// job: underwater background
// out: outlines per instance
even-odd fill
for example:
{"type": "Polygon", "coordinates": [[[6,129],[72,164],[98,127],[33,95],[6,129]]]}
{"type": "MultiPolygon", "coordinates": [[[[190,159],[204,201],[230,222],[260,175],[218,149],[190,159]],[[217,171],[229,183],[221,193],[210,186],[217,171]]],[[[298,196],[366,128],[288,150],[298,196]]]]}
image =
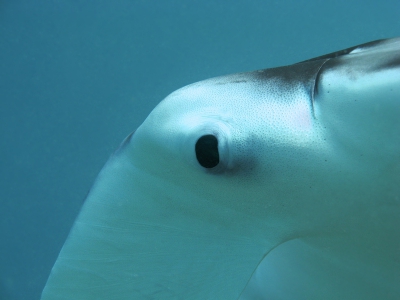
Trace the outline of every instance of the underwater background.
{"type": "Polygon", "coordinates": [[[196,81],[220,75],[290,64],[376,39],[400,36],[400,0],[373,1],[369,0],[308,1],[290,0],[285,1],[238,0],[232,1],[178,0],[0,0],[0,300],[27,299],[38,299],[53,265],[92,183],[109,156],[126,136],[140,125],[154,106],[173,90],[196,81]]]}

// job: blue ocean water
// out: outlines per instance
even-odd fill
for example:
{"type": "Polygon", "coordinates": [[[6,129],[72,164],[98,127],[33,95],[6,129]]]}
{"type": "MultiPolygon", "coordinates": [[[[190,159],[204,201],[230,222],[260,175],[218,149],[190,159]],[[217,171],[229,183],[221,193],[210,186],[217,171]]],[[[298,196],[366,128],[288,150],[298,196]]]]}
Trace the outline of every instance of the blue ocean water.
{"type": "Polygon", "coordinates": [[[382,38],[400,36],[400,4],[398,0],[376,1],[361,0],[315,1],[241,1],[174,1],[123,0],[119,1],[94,0],[76,1],[54,0],[17,0],[0,2],[0,271],[0,299],[38,299],[52,266],[91,185],[97,174],[109,156],[122,140],[142,122],[153,107],[169,93],[182,86],[208,77],[293,63],[361,43],[382,38]]]}

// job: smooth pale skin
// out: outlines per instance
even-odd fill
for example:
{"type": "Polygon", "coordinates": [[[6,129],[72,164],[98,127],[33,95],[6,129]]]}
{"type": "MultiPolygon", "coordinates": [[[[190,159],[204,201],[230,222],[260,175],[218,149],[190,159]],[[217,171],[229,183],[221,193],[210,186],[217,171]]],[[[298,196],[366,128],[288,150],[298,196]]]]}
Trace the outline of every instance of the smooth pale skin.
{"type": "Polygon", "coordinates": [[[76,299],[398,299],[400,292],[400,38],[365,44],[290,66],[218,77],[187,86],[171,94],[158,105],[139,128],[124,141],[102,170],[92,188],[48,279],[42,295],[43,300],[76,299]],[[219,165],[210,169],[203,168],[196,159],[195,145],[200,136],[212,134],[218,139],[219,165]]]}

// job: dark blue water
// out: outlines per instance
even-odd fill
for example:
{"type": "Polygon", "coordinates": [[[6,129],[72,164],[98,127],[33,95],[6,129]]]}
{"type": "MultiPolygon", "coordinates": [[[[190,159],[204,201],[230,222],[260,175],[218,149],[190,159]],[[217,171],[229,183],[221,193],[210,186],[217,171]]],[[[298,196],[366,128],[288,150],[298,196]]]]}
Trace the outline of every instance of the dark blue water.
{"type": "Polygon", "coordinates": [[[313,1],[216,1],[80,0],[5,0],[0,3],[0,299],[38,299],[53,264],[91,184],[104,163],[123,138],[138,126],[154,106],[169,93],[182,86],[211,76],[288,64],[372,40],[400,35],[400,0],[372,1],[363,0],[313,1]]]}

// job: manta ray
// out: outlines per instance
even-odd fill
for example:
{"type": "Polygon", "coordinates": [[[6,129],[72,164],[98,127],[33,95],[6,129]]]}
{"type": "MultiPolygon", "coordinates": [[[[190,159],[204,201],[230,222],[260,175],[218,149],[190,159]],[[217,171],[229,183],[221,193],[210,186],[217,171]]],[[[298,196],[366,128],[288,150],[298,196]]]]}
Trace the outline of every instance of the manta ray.
{"type": "Polygon", "coordinates": [[[138,129],[128,136],[104,166],[89,193],[52,270],[42,294],[42,300],[74,299],[298,299],[400,299],[400,37],[366,43],[292,65],[218,77],[191,84],[172,93],[157,105],[138,129]]]}

